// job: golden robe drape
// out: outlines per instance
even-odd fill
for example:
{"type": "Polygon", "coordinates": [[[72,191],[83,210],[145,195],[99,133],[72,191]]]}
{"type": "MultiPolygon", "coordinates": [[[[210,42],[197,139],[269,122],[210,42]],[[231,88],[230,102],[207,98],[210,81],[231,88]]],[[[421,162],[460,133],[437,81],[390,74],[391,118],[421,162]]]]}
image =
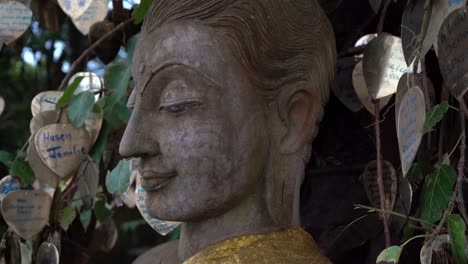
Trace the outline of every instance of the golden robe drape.
{"type": "Polygon", "coordinates": [[[311,236],[299,227],[292,227],[290,228],[281,230],[276,232],[265,234],[245,235],[225,240],[210,246],[201,251],[184,262],[183,264],[232,264],[263,263],[274,264],[278,263],[299,264],[332,264],[321,252],[319,248],[311,236]]]}

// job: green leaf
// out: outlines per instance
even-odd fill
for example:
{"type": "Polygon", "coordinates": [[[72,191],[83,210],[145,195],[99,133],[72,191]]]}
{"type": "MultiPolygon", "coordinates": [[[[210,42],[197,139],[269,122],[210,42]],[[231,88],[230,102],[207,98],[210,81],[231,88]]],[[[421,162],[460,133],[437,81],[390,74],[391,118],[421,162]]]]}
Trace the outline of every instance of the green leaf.
{"type": "Polygon", "coordinates": [[[453,214],[448,217],[448,225],[451,241],[452,253],[455,257],[457,264],[466,264],[467,260],[465,254],[465,245],[466,241],[465,234],[465,223],[460,215],[456,214],[453,214]]]}
{"type": "Polygon", "coordinates": [[[105,100],[106,106],[103,108],[108,108],[122,100],[125,97],[130,78],[131,78],[131,72],[129,66],[120,62],[119,64],[115,64],[106,69],[104,76],[104,82],[106,88],[110,94],[105,96],[108,98],[105,100]]]}
{"type": "Polygon", "coordinates": [[[130,179],[131,174],[130,167],[130,162],[125,160],[120,160],[118,164],[112,171],[113,172],[108,172],[106,176],[106,187],[110,193],[114,194],[121,195],[127,190],[130,179]]]}
{"type": "Polygon", "coordinates": [[[76,217],[76,212],[73,208],[67,207],[61,210],[59,214],[59,218],[58,220],[60,224],[60,225],[66,232],[68,229],[68,228],[72,222],[73,222],[76,217]]]}
{"type": "Polygon", "coordinates": [[[426,120],[424,126],[424,133],[430,132],[438,122],[440,122],[444,115],[448,110],[449,106],[447,101],[442,101],[441,104],[434,106],[431,111],[429,111],[426,115],[426,120]]]}
{"type": "Polygon", "coordinates": [[[127,57],[126,59],[127,65],[131,65],[133,60],[133,57],[137,41],[138,41],[139,35],[139,33],[128,40],[127,44],[127,48],[126,53],[127,51],[127,57]]]}
{"type": "Polygon", "coordinates": [[[132,112],[126,105],[118,104],[116,107],[115,111],[119,119],[123,124],[127,124],[131,116],[132,112]]]}
{"type": "Polygon", "coordinates": [[[89,210],[85,210],[80,213],[80,220],[82,224],[85,231],[87,230],[91,221],[91,216],[92,216],[91,212],[93,211],[89,210]]]}
{"type": "Polygon", "coordinates": [[[447,205],[451,198],[453,189],[456,179],[456,174],[453,168],[449,165],[444,164],[433,173],[427,176],[422,192],[421,211],[421,219],[429,223],[420,222],[424,228],[431,228],[433,223],[440,220],[443,211],[447,205]]]}
{"type": "Polygon", "coordinates": [[[154,0],[142,0],[140,4],[137,6],[133,12],[132,16],[134,19],[136,24],[138,24],[142,22],[147,12],[153,1],[154,0]]]}
{"type": "Polygon", "coordinates": [[[29,163],[19,158],[12,164],[12,165],[9,170],[10,175],[19,177],[24,185],[29,185],[33,183],[35,179],[35,177],[31,167],[29,163]]]}
{"type": "Polygon", "coordinates": [[[95,98],[92,92],[87,91],[79,94],[75,97],[73,99],[70,103],[67,113],[68,113],[69,121],[77,128],[82,126],[88,117],[89,113],[93,108],[95,102],[95,98]]]}
{"type": "Polygon", "coordinates": [[[104,200],[99,200],[95,202],[93,209],[93,211],[98,221],[102,224],[108,221],[112,215],[112,211],[107,208],[104,200]]]}
{"type": "Polygon", "coordinates": [[[96,142],[95,143],[91,152],[91,156],[95,163],[99,164],[102,158],[102,155],[104,152],[107,141],[112,131],[110,126],[107,121],[104,121],[100,133],[96,142]]]}
{"type": "Polygon", "coordinates": [[[423,179],[424,177],[421,166],[417,163],[414,163],[410,168],[406,176],[409,181],[415,183],[419,184],[423,179]]]}
{"type": "Polygon", "coordinates": [[[139,219],[141,220],[135,220],[126,222],[122,224],[122,230],[125,232],[134,232],[138,227],[142,225],[146,225],[146,221],[139,219]]]}
{"type": "Polygon", "coordinates": [[[15,157],[13,154],[6,151],[0,151],[0,162],[4,164],[6,167],[10,167],[15,157]]]}
{"type": "Polygon", "coordinates": [[[392,246],[388,248],[387,248],[381,252],[377,258],[377,264],[397,264],[399,260],[402,250],[403,249],[399,246],[392,246]]]}
{"type": "Polygon", "coordinates": [[[131,114],[131,110],[129,109],[128,108],[123,100],[113,104],[108,103],[111,99],[110,97],[108,101],[105,100],[104,104],[106,105],[104,109],[104,118],[108,123],[113,130],[119,129],[123,126],[128,123],[129,118],[131,114]]]}
{"type": "Polygon", "coordinates": [[[60,109],[60,107],[62,107],[68,104],[73,99],[75,90],[79,87],[79,85],[83,78],[83,76],[78,76],[80,77],[76,77],[72,83],[67,87],[64,93],[57,103],[56,109],[60,109]]]}
{"type": "Polygon", "coordinates": [[[175,240],[179,240],[180,238],[181,228],[180,224],[179,226],[169,233],[169,239],[170,241],[175,240]]]}

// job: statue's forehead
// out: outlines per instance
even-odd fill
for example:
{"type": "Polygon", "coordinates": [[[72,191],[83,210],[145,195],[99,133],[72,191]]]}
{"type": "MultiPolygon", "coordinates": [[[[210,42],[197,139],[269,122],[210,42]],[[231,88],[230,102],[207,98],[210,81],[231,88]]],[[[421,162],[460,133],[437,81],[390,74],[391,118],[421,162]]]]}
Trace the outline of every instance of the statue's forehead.
{"type": "Polygon", "coordinates": [[[223,78],[230,70],[232,62],[232,57],[226,45],[220,39],[213,30],[209,30],[207,27],[196,24],[182,23],[170,23],[150,32],[146,31],[142,32],[137,44],[132,66],[132,73],[137,85],[137,89],[144,89],[154,75],[162,69],[170,65],[183,65],[192,68],[214,82],[223,85],[223,78]]]}

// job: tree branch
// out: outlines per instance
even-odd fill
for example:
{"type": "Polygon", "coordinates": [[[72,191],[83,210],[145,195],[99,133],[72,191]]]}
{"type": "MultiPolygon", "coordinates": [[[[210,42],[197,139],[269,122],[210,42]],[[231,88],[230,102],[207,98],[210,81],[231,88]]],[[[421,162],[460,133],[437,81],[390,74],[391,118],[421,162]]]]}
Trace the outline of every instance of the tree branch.
{"type": "Polygon", "coordinates": [[[75,60],[71,66],[69,71],[63,80],[58,90],[60,91],[64,89],[67,85],[68,82],[72,76],[76,68],[81,62],[81,61],[85,59],[87,55],[97,47],[106,39],[112,35],[119,30],[120,30],[125,27],[125,26],[131,22],[133,22],[133,18],[130,18],[119,24],[110,31],[103,36],[94,43],[83,52],[78,59],[75,60]]]}

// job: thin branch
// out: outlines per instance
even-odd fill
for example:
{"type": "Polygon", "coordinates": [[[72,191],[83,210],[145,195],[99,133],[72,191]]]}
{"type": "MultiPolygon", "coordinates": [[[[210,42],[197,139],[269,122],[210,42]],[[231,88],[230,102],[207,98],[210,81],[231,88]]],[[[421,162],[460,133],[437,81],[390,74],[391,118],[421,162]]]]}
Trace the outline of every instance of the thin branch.
{"type": "MultiPolygon", "coordinates": [[[[378,188],[379,190],[380,206],[383,210],[386,209],[385,202],[385,191],[383,178],[382,165],[381,145],[380,130],[380,100],[376,99],[374,103],[375,131],[376,146],[377,178],[378,188]]],[[[384,212],[382,215],[382,220],[384,228],[385,242],[387,248],[391,246],[391,236],[389,226],[389,217],[384,212]]],[[[391,0],[386,0],[383,7],[380,17],[377,29],[378,34],[381,34],[383,31],[384,22],[388,8],[390,4],[391,0]]]]}
{"type": "Polygon", "coordinates": [[[383,9],[381,13],[381,14],[377,28],[378,35],[379,34],[383,32],[384,23],[385,19],[388,9],[389,6],[391,2],[391,0],[385,0],[384,3],[383,9]]]}
{"type": "Polygon", "coordinates": [[[433,225],[431,223],[424,220],[406,215],[392,211],[376,208],[359,204],[354,204],[355,208],[361,209],[365,209],[370,211],[371,212],[375,211],[375,212],[387,214],[397,216],[406,219],[411,220],[416,222],[425,223],[431,225],[433,225]]]}
{"type": "MultiPolygon", "coordinates": [[[[380,201],[380,206],[382,209],[386,209],[385,200],[385,191],[383,178],[382,165],[381,145],[380,130],[380,101],[376,100],[374,105],[375,109],[375,119],[376,125],[374,126],[375,130],[376,146],[376,151],[377,159],[376,157],[377,165],[377,179],[379,191],[380,201]]],[[[382,220],[384,227],[384,231],[386,244],[386,248],[391,246],[391,238],[388,220],[390,220],[386,214],[382,214],[382,220]]]]}
{"type": "Polygon", "coordinates": [[[460,154],[459,160],[457,168],[457,178],[456,185],[452,194],[452,196],[448,204],[443,213],[442,218],[435,230],[433,232],[434,235],[438,234],[444,225],[448,217],[453,209],[458,195],[459,185],[461,185],[464,177],[465,156],[466,146],[466,135],[465,116],[463,112],[459,112],[460,118],[460,123],[461,131],[459,148],[460,154]]]}
{"type": "Polygon", "coordinates": [[[103,36],[94,43],[83,52],[78,59],[75,60],[71,66],[69,71],[63,80],[58,90],[60,91],[64,89],[78,66],[88,55],[88,54],[101,44],[101,43],[116,32],[122,29],[128,24],[132,22],[133,22],[133,18],[130,18],[119,24],[110,31],[103,36]]]}

